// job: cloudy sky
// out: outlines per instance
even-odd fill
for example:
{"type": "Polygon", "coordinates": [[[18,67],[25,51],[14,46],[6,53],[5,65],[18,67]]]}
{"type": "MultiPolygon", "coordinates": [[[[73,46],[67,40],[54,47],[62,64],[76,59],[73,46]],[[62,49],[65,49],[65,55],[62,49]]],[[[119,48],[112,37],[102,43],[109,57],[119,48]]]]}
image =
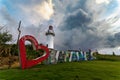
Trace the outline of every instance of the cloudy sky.
{"type": "Polygon", "coordinates": [[[119,48],[120,44],[120,24],[119,26],[120,20],[120,0],[0,0],[0,26],[4,26],[6,27],[3,29],[7,29],[13,36],[13,41],[14,43],[17,39],[18,34],[17,30],[18,24],[20,20],[22,21],[21,28],[22,33],[21,36],[26,35],[26,34],[35,36],[35,37],[39,42],[40,43],[46,43],[45,31],[47,30],[49,25],[53,25],[54,26],[55,34],[56,34],[55,39],[55,48],[58,49],[62,50],[71,49],[78,49],[80,48],[84,50],[91,49],[115,48],[119,48]]]}

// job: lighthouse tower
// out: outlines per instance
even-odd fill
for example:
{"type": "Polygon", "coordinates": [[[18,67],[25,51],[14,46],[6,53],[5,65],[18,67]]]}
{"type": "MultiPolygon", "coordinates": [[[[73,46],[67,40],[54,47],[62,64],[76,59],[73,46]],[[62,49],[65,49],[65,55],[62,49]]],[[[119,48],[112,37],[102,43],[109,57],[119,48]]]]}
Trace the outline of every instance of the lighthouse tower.
{"type": "Polygon", "coordinates": [[[50,25],[48,31],[46,32],[47,40],[47,44],[48,48],[53,49],[54,49],[54,38],[55,34],[53,28],[54,27],[50,25]]]}

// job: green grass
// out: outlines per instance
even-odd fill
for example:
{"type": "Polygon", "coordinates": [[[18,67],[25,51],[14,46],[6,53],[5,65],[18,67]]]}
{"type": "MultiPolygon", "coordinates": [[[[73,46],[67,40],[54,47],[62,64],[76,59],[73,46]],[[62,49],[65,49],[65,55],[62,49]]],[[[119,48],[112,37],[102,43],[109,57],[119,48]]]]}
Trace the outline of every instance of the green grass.
{"type": "Polygon", "coordinates": [[[120,61],[120,54],[119,56],[107,55],[101,55],[100,54],[96,55],[97,59],[100,60],[113,61],[120,61]]]}
{"type": "Polygon", "coordinates": [[[81,62],[76,62],[66,63],[62,63],[50,65],[38,65],[32,68],[24,70],[22,70],[19,68],[10,69],[0,70],[0,80],[120,80],[120,62],[118,61],[85,61],[81,62]]]}

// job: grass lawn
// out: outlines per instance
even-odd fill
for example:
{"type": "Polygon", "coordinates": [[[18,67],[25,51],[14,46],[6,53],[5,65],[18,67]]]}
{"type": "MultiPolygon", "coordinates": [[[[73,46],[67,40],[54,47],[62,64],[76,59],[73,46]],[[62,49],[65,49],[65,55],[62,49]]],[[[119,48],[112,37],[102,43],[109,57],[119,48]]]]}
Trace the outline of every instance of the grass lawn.
{"type": "Polygon", "coordinates": [[[24,70],[22,70],[19,68],[10,69],[0,70],[0,80],[120,80],[120,61],[84,61],[82,62],[76,62],[66,63],[62,63],[50,65],[38,65],[32,68],[24,70]]]}

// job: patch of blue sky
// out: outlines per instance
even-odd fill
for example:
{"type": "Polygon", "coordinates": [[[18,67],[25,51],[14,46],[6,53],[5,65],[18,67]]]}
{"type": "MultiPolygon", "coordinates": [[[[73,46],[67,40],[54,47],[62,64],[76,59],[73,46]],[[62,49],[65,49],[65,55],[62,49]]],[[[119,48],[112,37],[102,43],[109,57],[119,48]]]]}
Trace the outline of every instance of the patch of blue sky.
{"type": "Polygon", "coordinates": [[[5,0],[1,3],[6,7],[7,12],[12,15],[14,15],[15,10],[14,9],[14,5],[12,5],[8,2],[10,1],[5,0]]]}
{"type": "Polygon", "coordinates": [[[118,0],[112,0],[106,7],[106,14],[109,15],[115,12],[119,5],[120,4],[116,1],[118,0]]]}
{"type": "Polygon", "coordinates": [[[4,0],[0,0],[0,10],[3,6],[3,5],[2,1],[4,0]]]}
{"type": "Polygon", "coordinates": [[[1,3],[3,1],[1,0],[0,0],[1,3]]]}
{"type": "Polygon", "coordinates": [[[16,4],[11,2],[7,0],[3,0],[2,3],[6,8],[7,11],[9,15],[13,18],[17,20],[18,18],[19,20],[18,15],[19,17],[19,12],[20,12],[18,7],[14,5],[16,5],[16,4]]]}

